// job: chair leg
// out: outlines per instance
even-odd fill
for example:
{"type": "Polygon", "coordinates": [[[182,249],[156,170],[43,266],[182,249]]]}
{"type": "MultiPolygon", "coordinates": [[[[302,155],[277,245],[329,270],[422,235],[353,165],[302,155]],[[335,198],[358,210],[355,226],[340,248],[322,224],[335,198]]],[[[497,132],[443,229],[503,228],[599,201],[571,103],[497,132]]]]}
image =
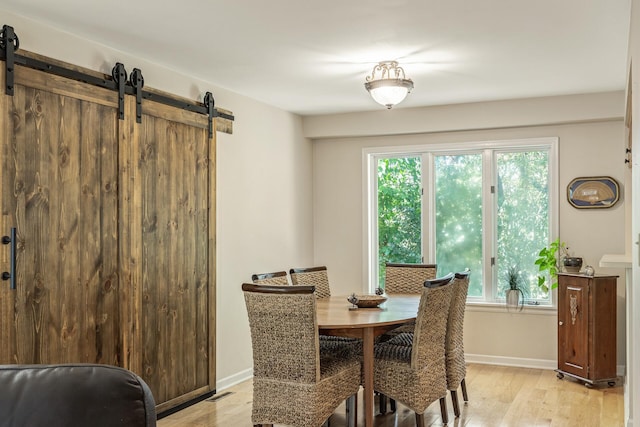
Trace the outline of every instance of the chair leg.
{"type": "Polygon", "coordinates": [[[347,399],[346,404],[346,413],[347,423],[348,427],[357,427],[357,394],[354,394],[347,399]]]}
{"type": "Polygon", "coordinates": [[[440,399],[440,404],[442,420],[443,424],[447,425],[448,421],[448,416],[446,404],[446,396],[441,398],[440,399]]]}
{"type": "Polygon", "coordinates": [[[424,414],[415,413],[416,423],[416,427],[425,427],[424,420],[424,414]]]}
{"type": "Polygon", "coordinates": [[[459,417],[460,416],[460,412],[457,394],[457,390],[450,390],[451,398],[453,406],[455,417],[459,417]]]}
{"type": "Polygon", "coordinates": [[[379,393],[379,411],[381,415],[382,415],[386,414],[387,406],[387,396],[381,393],[379,393]]]}
{"type": "Polygon", "coordinates": [[[396,402],[394,399],[389,399],[390,402],[391,412],[396,412],[397,409],[396,402]]]}
{"type": "Polygon", "coordinates": [[[461,382],[462,393],[463,395],[463,400],[466,402],[468,402],[468,397],[466,385],[465,379],[463,378],[461,382]]]}

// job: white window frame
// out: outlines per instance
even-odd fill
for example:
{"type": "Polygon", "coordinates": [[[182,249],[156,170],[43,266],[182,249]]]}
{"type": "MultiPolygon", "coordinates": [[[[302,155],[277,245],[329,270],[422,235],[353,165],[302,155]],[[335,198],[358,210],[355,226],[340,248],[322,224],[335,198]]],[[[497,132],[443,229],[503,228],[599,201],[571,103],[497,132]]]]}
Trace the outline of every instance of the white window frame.
{"type": "MultiPolygon", "coordinates": [[[[535,138],[427,144],[421,145],[370,147],[362,149],[363,169],[363,257],[363,276],[365,280],[365,291],[371,292],[377,287],[378,279],[377,192],[377,163],[379,158],[421,156],[423,170],[422,183],[423,193],[422,202],[422,250],[423,262],[430,263],[435,262],[435,240],[430,238],[435,232],[435,225],[433,208],[435,199],[434,156],[439,155],[474,154],[483,154],[483,212],[495,203],[490,187],[498,180],[492,167],[496,153],[517,150],[547,150],[549,154],[549,204],[550,226],[549,235],[552,241],[559,233],[558,146],[558,137],[535,138]]],[[[503,303],[494,298],[497,281],[493,276],[493,269],[489,262],[483,262],[483,276],[485,280],[482,298],[470,297],[467,301],[473,304],[492,306],[503,303]]],[[[483,237],[483,259],[487,261],[496,256],[496,210],[492,207],[489,211],[492,215],[483,215],[483,230],[489,230],[491,237],[483,237]]],[[[547,308],[556,306],[555,293],[551,293],[551,304],[531,307],[547,308]]]]}

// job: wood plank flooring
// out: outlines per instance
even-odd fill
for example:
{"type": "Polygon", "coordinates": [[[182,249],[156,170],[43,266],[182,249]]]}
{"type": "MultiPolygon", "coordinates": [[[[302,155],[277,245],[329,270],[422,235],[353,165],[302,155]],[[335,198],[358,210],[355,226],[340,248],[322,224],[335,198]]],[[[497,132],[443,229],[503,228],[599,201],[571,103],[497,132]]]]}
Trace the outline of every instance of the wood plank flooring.
{"type": "MultiPolygon", "coordinates": [[[[583,385],[570,379],[558,380],[554,371],[475,364],[468,364],[466,380],[470,401],[466,404],[461,404],[461,418],[454,418],[451,402],[448,397],[449,422],[447,426],[462,427],[539,427],[543,426],[562,427],[622,427],[624,415],[623,402],[623,387],[589,389],[583,385]]],[[[213,402],[206,400],[160,420],[157,427],[204,427],[251,426],[252,382],[246,381],[219,393],[230,393],[213,402]]],[[[415,417],[411,411],[399,404],[397,412],[375,416],[375,427],[415,427],[415,417]]],[[[442,426],[439,405],[436,401],[428,409],[425,416],[427,426],[442,426]]],[[[346,425],[343,405],[331,416],[331,427],[341,427],[346,425]]],[[[363,425],[362,400],[359,395],[358,407],[360,412],[358,417],[359,425],[363,425]]],[[[461,390],[457,393],[462,403],[461,390]]]]}

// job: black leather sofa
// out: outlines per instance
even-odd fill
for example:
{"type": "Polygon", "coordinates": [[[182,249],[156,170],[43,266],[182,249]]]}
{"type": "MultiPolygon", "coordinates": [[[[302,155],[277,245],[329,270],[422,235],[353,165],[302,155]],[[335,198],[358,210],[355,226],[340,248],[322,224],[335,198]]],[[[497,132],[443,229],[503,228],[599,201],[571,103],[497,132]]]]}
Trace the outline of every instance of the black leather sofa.
{"type": "Polygon", "coordinates": [[[155,402],[151,392],[147,385],[140,377],[125,369],[107,365],[83,364],[67,364],[63,365],[0,365],[0,427],[114,427],[125,426],[129,427],[156,426],[155,402]]]}

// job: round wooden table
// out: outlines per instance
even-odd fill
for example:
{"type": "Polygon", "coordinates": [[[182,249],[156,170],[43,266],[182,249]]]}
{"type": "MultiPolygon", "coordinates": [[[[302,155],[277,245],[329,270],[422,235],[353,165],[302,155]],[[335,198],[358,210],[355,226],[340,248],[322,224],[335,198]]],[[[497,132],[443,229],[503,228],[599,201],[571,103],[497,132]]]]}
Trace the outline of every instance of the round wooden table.
{"type": "Polygon", "coordinates": [[[347,296],[333,296],[316,300],[318,326],[320,334],[359,338],[363,339],[363,374],[364,382],[363,387],[365,422],[365,427],[372,427],[374,414],[373,365],[374,361],[374,338],[402,324],[415,320],[417,313],[420,299],[420,295],[396,295],[387,295],[388,300],[376,308],[361,308],[350,310],[351,305],[347,300],[347,296]]]}

